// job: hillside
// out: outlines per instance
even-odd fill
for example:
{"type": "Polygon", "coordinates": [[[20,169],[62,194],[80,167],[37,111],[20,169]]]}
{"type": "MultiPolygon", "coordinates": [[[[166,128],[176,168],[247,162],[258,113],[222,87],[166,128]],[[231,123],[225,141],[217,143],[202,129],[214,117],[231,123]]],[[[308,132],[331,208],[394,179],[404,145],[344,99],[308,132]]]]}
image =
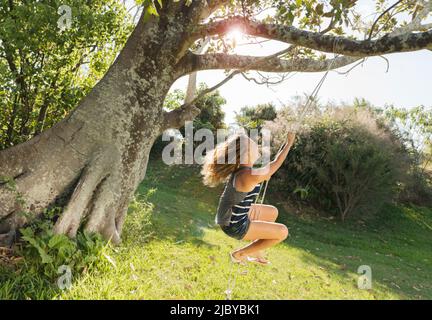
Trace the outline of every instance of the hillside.
{"type": "MultiPolygon", "coordinates": [[[[236,267],[232,271],[237,275],[232,299],[432,299],[432,210],[421,208],[400,208],[388,206],[381,212],[380,217],[362,224],[351,222],[343,224],[328,219],[294,215],[284,211],[281,205],[276,204],[280,209],[279,221],[287,223],[291,235],[285,242],[269,250],[270,266],[249,265],[236,267]],[[373,290],[361,290],[357,288],[357,268],[361,265],[368,265],[372,268],[373,290]]],[[[51,298],[72,299],[224,299],[231,265],[228,259],[228,252],[241,244],[225,236],[213,223],[214,215],[220,190],[208,189],[201,184],[198,168],[184,166],[169,167],[158,162],[151,162],[146,180],[139,188],[136,201],[132,203],[125,231],[123,244],[100,258],[105,261],[92,271],[76,277],[71,290],[53,294],[51,298]]],[[[33,289],[19,280],[23,275],[10,278],[0,291],[0,298],[21,297],[23,292],[32,292],[30,298],[46,297],[47,293],[32,280],[33,289]],[[17,293],[18,282],[22,291],[17,293]]]]}

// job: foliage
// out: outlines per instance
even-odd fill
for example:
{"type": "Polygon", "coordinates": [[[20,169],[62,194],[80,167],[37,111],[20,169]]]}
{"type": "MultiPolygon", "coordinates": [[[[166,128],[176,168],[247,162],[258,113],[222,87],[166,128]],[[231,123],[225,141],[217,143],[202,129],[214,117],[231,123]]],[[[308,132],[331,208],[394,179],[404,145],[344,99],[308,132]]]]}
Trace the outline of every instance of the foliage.
{"type": "MultiPolygon", "coordinates": [[[[399,182],[404,178],[405,164],[403,150],[399,141],[387,133],[376,120],[374,115],[369,110],[358,110],[346,107],[338,110],[330,109],[321,116],[309,120],[308,127],[299,132],[296,143],[290,152],[287,160],[275,176],[273,191],[280,192],[294,200],[307,203],[317,208],[338,216],[343,220],[354,213],[373,214],[380,210],[383,204],[394,199],[399,190],[399,182]]],[[[278,123],[273,130],[276,136],[282,137],[284,117],[278,117],[278,123]]]]}
{"type": "Polygon", "coordinates": [[[65,235],[54,233],[52,219],[58,210],[52,210],[44,215],[44,219],[40,220],[29,226],[20,230],[24,243],[22,247],[22,254],[30,261],[35,262],[34,266],[46,276],[54,276],[57,272],[58,267],[62,265],[67,265],[78,272],[82,271],[85,267],[91,267],[100,256],[101,253],[107,245],[102,239],[100,235],[94,235],[83,232],[79,232],[75,240],[69,238],[65,235]]]}
{"type": "MultiPolygon", "coordinates": [[[[194,128],[197,130],[202,128],[206,128],[213,131],[224,127],[224,118],[225,114],[222,110],[222,106],[226,104],[226,100],[221,96],[219,91],[212,91],[196,101],[195,106],[196,108],[200,109],[200,113],[194,120],[194,128]]],[[[180,108],[184,102],[185,94],[183,90],[177,89],[169,93],[166,98],[164,108],[171,111],[172,110],[180,108]]],[[[200,83],[198,86],[196,95],[198,95],[205,90],[209,87],[204,83],[200,83]]],[[[184,127],[180,131],[184,132],[184,127]]]]}
{"type": "Polygon", "coordinates": [[[247,130],[252,129],[256,129],[260,130],[265,122],[266,121],[271,121],[275,119],[277,114],[276,115],[276,110],[275,106],[271,103],[264,104],[259,104],[255,106],[246,106],[241,108],[240,112],[236,113],[236,117],[235,118],[237,123],[242,127],[247,130]]]}
{"type": "MultiPolygon", "coordinates": [[[[252,18],[259,17],[263,22],[268,23],[291,25],[301,29],[316,32],[325,32],[336,35],[348,37],[355,35],[369,36],[370,32],[375,37],[391,31],[398,27],[404,26],[411,18],[415,17],[421,7],[416,1],[400,1],[389,11],[377,20],[369,20],[370,16],[362,14],[362,10],[357,10],[361,5],[358,0],[238,0],[233,0],[225,7],[221,9],[214,19],[234,15],[252,18]],[[372,30],[373,21],[375,23],[372,30]]],[[[213,40],[210,45],[210,51],[233,53],[236,47],[236,40],[226,37],[213,40]]],[[[305,58],[319,58],[324,59],[326,55],[304,47],[297,47],[284,55],[288,57],[305,58]]],[[[375,5],[375,12],[384,12],[390,5],[386,0],[376,0],[371,5],[375,5]]],[[[245,36],[250,41],[252,37],[245,36]]]]}
{"type": "MultiPolygon", "coordinates": [[[[65,266],[71,269],[72,281],[72,287],[82,276],[106,271],[110,268],[116,267],[116,263],[113,257],[116,251],[110,244],[104,241],[100,235],[79,231],[75,239],[71,239],[66,236],[53,233],[53,222],[60,212],[60,208],[47,211],[43,220],[39,220],[24,228],[20,229],[21,241],[14,247],[16,264],[2,266],[0,258],[0,281],[2,285],[0,289],[0,298],[29,299],[45,299],[61,295],[57,282],[63,271],[60,267],[65,266]]],[[[125,232],[123,238],[125,245],[143,245],[147,243],[152,235],[151,228],[151,215],[154,205],[147,200],[155,193],[155,189],[150,189],[145,195],[137,195],[130,204],[127,218],[124,225],[125,232]]]]}
{"type": "Polygon", "coordinates": [[[416,153],[415,157],[416,161],[419,165],[431,161],[429,152],[432,145],[432,107],[419,106],[411,108],[397,108],[393,106],[389,106],[380,111],[390,120],[392,128],[397,129],[400,133],[401,137],[412,151],[416,153]]]}
{"type": "Polygon", "coordinates": [[[147,200],[157,191],[154,189],[150,189],[145,195],[137,196],[133,199],[129,205],[129,208],[127,218],[123,227],[125,231],[122,238],[125,243],[146,243],[152,234],[151,229],[151,214],[153,210],[154,205],[147,200]]]}
{"type": "Polygon", "coordinates": [[[74,0],[67,3],[72,9],[71,15],[72,21],[71,27],[62,31],[57,24],[62,17],[57,10],[63,3],[54,0],[32,1],[30,3],[15,0],[0,2],[0,110],[0,150],[25,141],[64,118],[78,103],[104,74],[125,42],[132,29],[132,23],[126,9],[119,1],[113,0],[104,1],[100,0],[92,1],[74,0]]]}
{"type": "Polygon", "coordinates": [[[419,106],[411,108],[396,108],[393,106],[389,106],[380,110],[390,122],[390,127],[400,138],[404,143],[410,156],[409,178],[405,183],[399,198],[400,202],[411,203],[418,205],[432,206],[432,132],[432,107],[419,106]]]}
{"type": "Polygon", "coordinates": [[[54,234],[53,229],[53,220],[59,213],[59,209],[52,209],[44,214],[44,219],[39,220],[24,228],[20,229],[20,242],[15,245],[16,255],[21,256],[16,265],[12,266],[16,274],[25,272],[26,276],[15,279],[13,276],[9,278],[5,276],[1,281],[5,286],[10,285],[15,288],[14,293],[15,297],[21,299],[33,296],[33,287],[34,281],[45,288],[45,293],[49,296],[59,292],[59,288],[56,281],[61,274],[61,267],[64,266],[71,269],[72,280],[76,280],[80,276],[103,265],[109,257],[107,254],[111,249],[109,244],[104,241],[100,235],[87,233],[82,231],[79,231],[75,239],[70,239],[66,235],[54,234]]]}
{"type": "MultiPolygon", "coordinates": [[[[194,130],[205,129],[211,130],[214,134],[217,129],[225,128],[224,120],[225,114],[222,109],[222,107],[227,101],[220,95],[219,91],[214,91],[205,95],[200,99],[196,101],[195,106],[200,109],[200,113],[193,121],[193,126],[194,130]]],[[[185,94],[182,90],[176,89],[168,94],[165,100],[164,108],[168,110],[173,110],[181,107],[185,98],[185,94]]],[[[164,147],[168,142],[162,141],[162,137],[159,137],[153,146],[151,153],[152,156],[159,157],[164,147]]],[[[198,87],[197,94],[198,95],[203,91],[207,89],[207,85],[201,82],[198,87]]],[[[184,138],[185,135],[185,128],[184,126],[178,129],[184,138]]]]}

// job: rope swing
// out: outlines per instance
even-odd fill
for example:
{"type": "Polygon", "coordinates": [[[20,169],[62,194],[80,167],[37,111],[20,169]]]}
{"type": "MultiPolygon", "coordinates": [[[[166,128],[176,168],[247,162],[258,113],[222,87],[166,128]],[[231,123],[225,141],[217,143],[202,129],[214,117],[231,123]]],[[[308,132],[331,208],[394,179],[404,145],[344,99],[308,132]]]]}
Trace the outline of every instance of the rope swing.
{"type": "MultiPolygon", "coordinates": [[[[291,130],[292,132],[297,133],[303,123],[305,117],[312,104],[316,99],[320,90],[333,66],[334,62],[339,55],[334,53],[334,57],[330,63],[326,71],[317,84],[312,92],[309,96],[297,120],[294,124],[291,130]]],[[[231,300],[232,296],[235,286],[237,275],[239,270],[233,272],[234,266],[235,263],[230,259],[230,269],[229,273],[227,289],[225,290],[226,300],[231,300]]],[[[264,202],[270,179],[267,179],[261,186],[257,197],[255,203],[263,204],[264,202]],[[259,203],[260,196],[262,197],[259,203]],[[261,191],[263,191],[262,196],[261,195],[261,191]]],[[[276,155],[280,153],[287,143],[285,141],[280,147],[276,155]]],[[[333,52],[336,52],[335,48],[337,41],[337,37],[333,47],[333,52]]]]}
{"type": "MultiPolygon", "coordinates": [[[[303,123],[305,117],[309,109],[312,105],[313,101],[315,101],[319,92],[329,73],[332,67],[334,62],[338,55],[335,55],[334,59],[330,63],[328,68],[312,92],[309,96],[303,108],[297,121],[295,121],[292,131],[295,133],[297,133],[303,123]]],[[[255,202],[256,204],[261,193],[262,188],[264,190],[262,195],[260,204],[263,204],[265,199],[266,193],[270,179],[267,179],[264,184],[264,189],[262,184],[258,196],[255,202]]],[[[285,146],[285,141],[280,147],[276,155],[280,153],[285,146]]]]}

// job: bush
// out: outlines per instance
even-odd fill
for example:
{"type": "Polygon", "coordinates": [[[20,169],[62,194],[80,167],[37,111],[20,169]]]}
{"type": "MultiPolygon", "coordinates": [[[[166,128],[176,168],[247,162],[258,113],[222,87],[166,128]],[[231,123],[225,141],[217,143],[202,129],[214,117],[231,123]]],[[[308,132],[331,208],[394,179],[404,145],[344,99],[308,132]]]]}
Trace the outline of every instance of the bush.
{"type": "Polygon", "coordinates": [[[399,195],[398,200],[399,203],[410,205],[415,205],[419,206],[432,207],[432,182],[429,173],[424,170],[422,170],[415,165],[411,165],[410,173],[407,178],[402,185],[402,189],[399,195]]]}
{"type": "Polygon", "coordinates": [[[24,228],[20,229],[21,237],[22,241],[19,245],[20,249],[18,251],[25,259],[28,268],[32,268],[50,278],[57,277],[58,268],[63,265],[67,265],[77,273],[81,273],[83,270],[91,268],[102,256],[103,252],[109,249],[109,244],[103,240],[101,236],[97,234],[89,234],[79,230],[75,239],[70,239],[65,235],[53,233],[53,222],[52,218],[57,215],[60,209],[53,209],[45,215],[46,219],[39,220],[24,228]]]}
{"type": "MultiPolygon", "coordinates": [[[[20,241],[15,244],[14,250],[8,251],[6,256],[2,256],[3,250],[0,250],[0,299],[51,299],[61,297],[62,290],[67,289],[85,275],[103,273],[117,265],[113,257],[122,247],[114,248],[98,234],[90,234],[80,230],[73,240],[64,235],[54,234],[53,229],[53,221],[61,212],[61,208],[55,208],[44,214],[44,219],[35,222],[19,230],[21,235],[20,241]]],[[[147,242],[151,235],[151,215],[153,206],[148,201],[148,197],[156,191],[151,188],[144,197],[136,197],[131,202],[124,226],[123,238],[125,246],[135,245],[140,246],[147,242]]]]}
{"type": "Polygon", "coordinates": [[[403,143],[409,156],[408,162],[409,166],[407,179],[402,183],[402,190],[399,195],[398,202],[409,205],[413,204],[419,206],[432,206],[432,171],[430,167],[432,160],[432,107],[419,106],[411,108],[396,108],[393,106],[386,106],[382,111],[389,124],[389,128],[403,143]]]}
{"type": "Polygon", "coordinates": [[[44,215],[45,219],[39,220],[19,230],[21,235],[20,241],[16,243],[13,251],[14,259],[4,265],[0,264],[0,299],[7,297],[11,299],[51,299],[59,295],[61,290],[65,289],[84,274],[90,272],[107,269],[112,249],[110,245],[99,235],[79,231],[75,239],[71,239],[64,235],[54,234],[53,229],[53,218],[59,214],[62,209],[58,208],[51,210],[44,215]]]}
{"type": "MultiPolygon", "coordinates": [[[[321,116],[308,119],[305,126],[299,131],[295,145],[288,155],[288,159],[274,177],[272,191],[281,193],[296,201],[310,205],[320,210],[338,216],[343,220],[354,213],[371,214],[376,213],[383,204],[394,199],[398,193],[400,184],[405,168],[403,150],[402,146],[376,119],[372,112],[366,109],[361,110],[354,108],[335,109],[331,108],[321,116]]],[[[274,124],[267,124],[267,128],[273,131],[276,142],[287,135],[284,130],[287,126],[283,116],[277,118],[274,124]]],[[[289,114],[288,111],[280,114],[289,114]]]]}

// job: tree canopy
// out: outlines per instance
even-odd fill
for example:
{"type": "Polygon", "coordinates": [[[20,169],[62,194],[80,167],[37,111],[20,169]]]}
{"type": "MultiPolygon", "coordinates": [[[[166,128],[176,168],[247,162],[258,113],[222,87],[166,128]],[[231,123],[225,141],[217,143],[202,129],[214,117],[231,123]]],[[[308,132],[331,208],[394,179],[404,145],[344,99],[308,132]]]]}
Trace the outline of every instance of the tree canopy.
{"type": "MultiPolygon", "coordinates": [[[[311,0],[286,1],[282,0],[217,0],[213,1],[174,1],[180,6],[187,6],[190,13],[196,13],[198,23],[191,22],[187,29],[183,46],[177,57],[176,69],[178,77],[201,70],[223,69],[232,70],[220,86],[237,74],[246,75],[248,71],[287,73],[292,72],[317,72],[331,70],[347,66],[353,68],[371,56],[382,56],[389,53],[415,51],[425,49],[432,50],[432,23],[428,23],[432,6],[432,2],[425,0],[388,2],[384,0],[371,1],[370,5],[375,7],[376,12],[375,16],[366,16],[357,0],[333,0],[329,1],[311,0]],[[234,53],[235,41],[226,36],[233,32],[240,32],[253,44],[269,41],[276,41],[286,44],[286,48],[269,55],[242,55],[234,53]],[[195,50],[206,38],[210,43],[206,51],[198,54],[195,50]]],[[[147,17],[156,16],[162,19],[168,7],[174,6],[168,1],[145,1],[147,17]]],[[[178,117],[179,123],[185,119],[176,112],[170,118],[168,114],[168,124],[174,125],[173,116],[178,117]]],[[[269,83],[268,79],[258,72],[259,83],[269,83]]]]}
{"type": "Polygon", "coordinates": [[[64,117],[90,90],[105,73],[124,44],[132,29],[133,25],[125,7],[117,0],[73,1],[70,5],[73,19],[69,29],[61,31],[56,23],[60,17],[58,10],[58,1],[49,0],[25,2],[13,0],[0,3],[0,149],[22,142],[50,127],[64,117]]]}
{"type": "Polygon", "coordinates": [[[246,106],[241,108],[240,112],[236,113],[236,120],[239,125],[246,129],[261,129],[261,128],[265,121],[270,121],[275,119],[277,115],[275,106],[271,103],[264,104],[259,104],[255,106],[246,106]]]}

